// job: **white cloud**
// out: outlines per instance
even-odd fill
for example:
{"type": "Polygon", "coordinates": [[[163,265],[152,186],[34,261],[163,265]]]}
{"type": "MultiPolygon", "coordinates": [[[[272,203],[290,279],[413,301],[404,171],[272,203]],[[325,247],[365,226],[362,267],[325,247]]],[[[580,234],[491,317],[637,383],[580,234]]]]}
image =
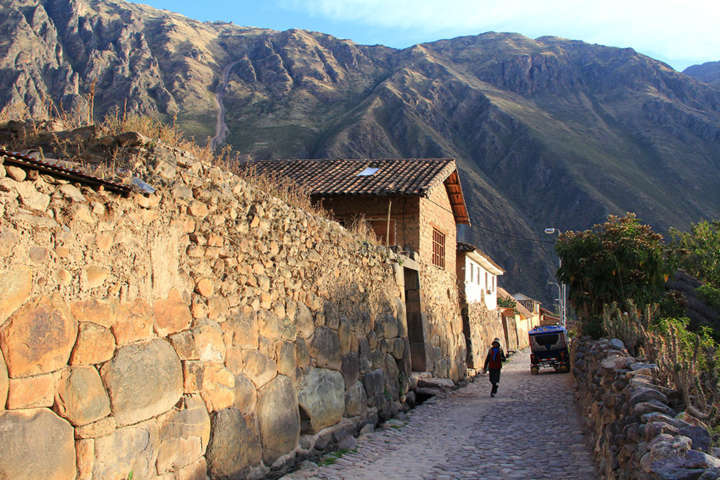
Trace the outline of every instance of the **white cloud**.
{"type": "Polygon", "coordinates": [[[423,31],[429,35],[445,36],[477,33],[490,30],[519,32],[529,36],[554,35],[611,45],[632,47],[642,52],[650,52],[670,60],[675,59],[720,60],[720,1],[716,0],[575,0],[322,0],[279,0],[286,8],[333,20],[353,22],[375,27],[423,31]]]}

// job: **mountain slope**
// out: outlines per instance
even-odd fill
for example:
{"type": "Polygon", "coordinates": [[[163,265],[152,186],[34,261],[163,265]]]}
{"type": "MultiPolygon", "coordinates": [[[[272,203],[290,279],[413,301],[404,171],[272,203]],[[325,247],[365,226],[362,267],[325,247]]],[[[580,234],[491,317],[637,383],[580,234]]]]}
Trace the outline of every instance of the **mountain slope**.
{"type": "Polygon", "coordinates": [[[720,216],[720,91],[629,49],[619,49],[548,37],[533,40],[520,35],[492,33],[428,43],[401,50],[378,46],[364,46],[319,33],[294,30],[279,32],[220,23],[200,23],[175,14],[113,0],[44,0],[40,2],[0,0],[0,81],[0,110],[7,113],[27,110],[34,115],[45,115],[48,97],[67,108],[85,112],[91,85],[95,82],[95,118],[117,107],[173,118],[188,133],[203,141],[215,134],[217,106],[214,93],[222,87],[229,143],[245,158],[370,157],[417,157],[450,156],[457,158],[473,225],[468,237],[508,270],[503,284],[511,291],[522,290],[529,295],[548,300],[554,287],[545,285],[555,267],[550,238],[542,234],[543,227],[585,228],[611,214],[631,210],[664,232],[669,226],[684,228],[697,219],[720,216]]]}
{"type": "Polygon", "coordinates": [[[720,61],[713,62],[707,62],[703,64],[690,66],[682,72],[698,80],[715,86],[720,87],[720,61]]]}

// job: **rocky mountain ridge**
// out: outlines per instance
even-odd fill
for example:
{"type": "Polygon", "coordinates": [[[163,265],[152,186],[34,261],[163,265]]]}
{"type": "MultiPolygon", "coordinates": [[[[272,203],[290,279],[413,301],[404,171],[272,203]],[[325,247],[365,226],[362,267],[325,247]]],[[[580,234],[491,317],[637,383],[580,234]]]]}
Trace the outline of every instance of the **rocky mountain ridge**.
{"type": "Polygon", "coordinates": [[[7,115],[47,115],[48,100],[85,115],[94,85],[94,115],[97,120],[115,107],[175,120],[186,133],[203,141],[214,136],[218,109],[216,94],[221,85],[228,143],[244,158],[403,157],[451,156],[457,159],[473,225],[465,238],[486,251],[506,269],[505,287],[548,300],[554,287],[545,285],[555,267],[551,239],[542,233],[545,226],[557,226],[560,230],[586,228],[609,214],[631,210],[663,232],[670,226],[685,228],[692,221],[720,216],[720,91],[630,49],[618,49],[552,37],[532,39],[516,34],[489,33],[417,45],[403,50],[361,45],[320,33],[295,30],[281,32],[222,23],[201,23],[176,14],[116,0],[46,0],[38,2],[2,0],[0,59],[0,111],[7,115]]]}
{"type": "Polygon", "coordinates": [[[691,66],[684,70],[683,73],[699,80],[715,86],[720,87],[720,61],[713,62],[708,62],[698,65],[691,66]]]}

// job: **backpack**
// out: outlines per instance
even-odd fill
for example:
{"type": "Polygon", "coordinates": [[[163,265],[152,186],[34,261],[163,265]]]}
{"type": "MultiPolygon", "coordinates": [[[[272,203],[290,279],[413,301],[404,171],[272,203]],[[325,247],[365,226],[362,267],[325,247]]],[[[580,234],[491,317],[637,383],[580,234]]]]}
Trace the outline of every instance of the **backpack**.
{"type": "Polygon", "coordinates": [[[496,351],[496,349],[492,347],[488,353],[488,369],[502,369],[502,351],[499,347],[496,351]]]}

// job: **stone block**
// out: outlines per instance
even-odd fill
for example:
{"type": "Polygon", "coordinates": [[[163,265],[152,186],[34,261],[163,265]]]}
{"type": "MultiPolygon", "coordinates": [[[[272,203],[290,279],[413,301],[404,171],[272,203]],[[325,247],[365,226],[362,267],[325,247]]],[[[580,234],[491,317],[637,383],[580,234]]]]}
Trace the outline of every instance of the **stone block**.
{"type": "Polygon", "coordinates": [[[256,350],[244,350],[232,349],[228,357],[227,364],[229,369],[235,374],[244,374],[259,388],[266,384],[276,376],[277,372],[277,366],[274,360],[256,350]]]}
{"type": "Polygon", "coordinates": [[[49,410],[44,408],[18,411],[10,411],[0,412],[0,478],[11,480],[74,480],[76,476],[76,455],[72,426],[49,410]]]}
{"type": "Polygon", "coordinates": [[[94,463],[94,458],[95,454],[94,449],[94,439],[79,439],[75,443],[77,474],[77,480],[92,480],[92,474],[94,463]]]}
{"type": "Polygon", "coordinates": [[[212,320],[222,321],[226,318],[228,311],[229,307],[227,299],[221,296],[216,295],[208,299],[208,317],[212,320]]]}
{"type": "Polygon", "coordinates": [[[153,312],[149,305],[142,299],[136,299],[133,303],[122,304],[117,307],[117,315],[111,329],[118,346],[127,345],[134,342],[148,339],[152,337],[153,322],[153,312]]]}
{"type": "Polygon", "coordinates": [[[263,459],[269,466],[277,459],[293,450],[298,443],[300,432],[300,418],[296,392],[292,382],[288,377],[278,376],[259,391],[258,410],[258,420],[263,449],[263,459]]]}
{"type": "Polygon", "coordinates": [[[169,339],[173,347],[181,360],[199,360],[199,353],[196,347],[194,336],[192,331],[184,331],[170,336],[169,339]]]}
{"type": "Polygon", "coordinates": [[[200,390],[202,398],[205,402],[207,408],[209,412],[217,411],[232,406],[234,401],[235,377],[231,371],[226,368],[222,363],[204,363],[202,371],[200,390]]]}
{"type": "Polygon", "coordinates": [[[24,169],[16,166],[10,165],[6,165],[5,169],[8,176],[9,177],[17,182],[22,182],[26,179],[27,175],[24,169]]]}
{"type": "Polygon", "coordinates": [[[212,297],[215,288],[214,281],[210,278],[205,277],[198,279],[195,285],[195,291],[202,296],[206,298],[212,297]]]}
{"type": "Polygon", "coordinates": [[[175,480],[207,480],[207,463],[205,457],[201,457],[194,462],[180,469],[175,475],[175,480]]]}
{"type": "Polygon", "coordinates": [[[70,365],[86,365],[102,363],[112,358],[115,350],[115,339],[110,330],[98,324],[87,322],[81,322],[79,326],[77,339],[70,357],[70,365]]]}
{"type": "Polygon", "coordinates": [[[238,409],[230,408],[219,411],[214,417],[212,423],[213,434],[206,456],[208,468],[212,478],[245,478],[248,469],[259,464],[262,457],[260,438],[255,415],[243,415],[238,409]]]}
{"type": "Polygon", "coordinates": [[[154,303],[153,308],[155,322],[154,329],[158,336],[164,337],[177,332],[187,329],[190,325],[192,318],[188,305],[183,300],[181,296],[177,290],[173,288],[169,291],[167,299],[163,300],[159,300],[154,303]]]}
{"type": "Polygon", "coordinates": [[[345,416],[351,417],[364,415],[367,410],[367,397],[363,385],[358,381],[348,387],[345,396],[345,416]]]}
{"type": "Polygon", "coordinates": [[[202,379],[204,366],[204,362],[196,361],[182,361],[183,377],[183,388],[185,393],[195,393],[199,392],[202,385],[202,379]]]}
{"type": "Polygon", "coordinates": [[[116,316],[116,307],[113,302],[94,299],[75,302],[71,304],[71,313],[78,322],[89,322],[97,324],[110,329],[115,322],[116,316]]]}
{"type": "Polygon", "coordinates": [[[144,422],[118,429],[108,435],[95,439],[95,458],[93,470],[93,480],[111,480],[126,479],[131,471],[134,479],[155,479],[156,469],[155,461],[159,442],[158,424],[155,418],[144,422]]]}
{"type": "Polygon", "coordinates": [[[275,353],[278,373],[286,376],[292,379],[296,378],[295,377],[297,365],[295,344],[288,342],[278,342],[275,346],[275,353]]]}
{"type": "Polygon", "coordinates": [[[238,374],[235,378],[234,400],[233,407],[244,414],[250,414],[255,412],[257,401],[257,391],[253,383],[244,375],[238,374]]]}
{"type": "Polygon", "coordinates": [[[10,377],[20,377],[45,373],[61,369],[67,362],[77,337],[77,323],[70,313],[70,310],[59,295],[39,297],[28,303],[14,313],[0,328],[0,343],[7,365],[10,377]]]}
{"type": "Polygon", "coordinates": [[[158,451],[157,462],[156,460],[157,471],[159,474],[175,472],[191,463],[202,455],[202,449],[199,437],[189,437],[187,438],[179,437],[168,439],[162,439],[158,451]]]}
{"type": "Polygon", "coordinates": [[[302,433],[316,433],[324,428],[337,423],[341,420],[345,407],[344,391],[345,385],[342,375],[336,371],[319,368],[312,368],[304,377],[300,383],[298,394],[298,403],[303,415],[302,433]]]}
{"type": "Polygon", "coordinates": [[[389,343],[391,346],[391,353],[394,358],[398,360],[402,360],[406,350],[406,340],[403,338],[397,337],[399,338],[392,339],[389,343]]]}
{"type": "Polygon", "coordinates": [[[79,366],[65,369],[60,376],[55,396],[56,411],[63,417],[67,419],[74,425],[83,425],[94,422],[110,414],[110,402],[97,370],[91,366],[79,366]]]}
{"type": "Polygon", "coordinates": [[[344,379],[346,387],[349,387],[358,381],[360,374],[360,360],[357,353],[351,353],[344,356],[342,359],[341,371],[344,379]]]}
{"type": "Polygon", "coordinates": [[[295,325],[286,317],[280,317],[269,311],[263,310],[258,313],[257,319],[259,327],[260,335],[266,338],[273,340],[286,339],[284,340],[295,341],[296,333],[295,325]]]}
{"type": "MultiPolygon", "coordinates": [[[[199,395],[190,395],[183,398],[182,405],[159,417],[158,420],[160,427],[160,437],[163,441],[166,439],[172,439],[194,437],[199,438],[201,454],[205,452],[210,438],[211,426],[210,418],[204,402],[199,395]]],[[[192,458],[187,460],[192,462],[192,458]]]]}
{"type": "Polygon", "coordinates": [[[50,196],[39,192],[31,182],[21,182],[14,185],[17,191],[23,204],[30,209],[42,211],[46,210],[50,201],[50,196]]]}
{"type": "Polygon", "coordinates": [[[396,338],[399,334],[399,327],[397,319],[391,314],[388,313],[380,316],[382,326],[382,330],[384,338],[389,339],[396,338]]]}
{"type": "Polygon", "coordinates": [[[47,260],[48,254],[48,250],[43,247],[33,247],[28,250],[28,255],[31,261],[37,264],[43,263],[47,260]]]}
{"type": "Polygon", "coordinates": [[[378,406],[382,404],[385,385],[385,376],[382,369],[377,369],[367,373],[363,377],[363,382],[368,400],[368,405],[373,406],[378,406]]]}
{"type": "Polygon", "coordinates": [[[7,409],[22,409],[44,407],[51,407],[53,403],[58,375],[56,372],[32,377],[17,378],[9,380],[9,390],[7,400],[7,409]]]}
{"type": "Polygon", "coordinates": [[[183,375],[180,361],[176,353],[166,341],[157,339],[146,343],[131,345],[119,348],[114,358],[103,366],[101,372],[105,384],[109,390],[113,413],[119,426],[138,422],[169,410],[177,401],[183,393],[183,375]]]}
{"type": "Polygon", "coordinates": [[[81,192],[78,188],[71,184],[64,184],[59,187],[58,190],[61,193],[67,198],[73,201],[78,202],[84,202],[85,198],[81,192]]]}
{"type": "Polygon", "coordinates": [[[195,344],[195,348],[201,361],[216,362],[223,362],[225,358],[226,349],[222,330],[218,324],[214,322],[205,320],[192,330],[195,344]]]}
{"type": "Polygon", "coordinates": [[[297,311],[295,319],[295,323],[297,335],[305,339],[310,338],[314,332],[314,326],[312,314],[307,306],[302,302],[297,303],[297,311]]]}
{"type": "Polygon", "coordinates": [[[629,404],[635,404],[655,400],[665,404],[669,403],[667,397],[662,393],[654,389],[650,388],[644,388],[640,387],[635,389],[630,395],[629,404]]]}
{"type": "Polygon", "coordinates": [[[317,366],[336,370],[340,370],[342,361],[341,359],[340,346],[338,335],[335,331],[325,327],[318,327],[315,331],[309,344],[309,351],[310,355],[315,361],[317,366]]]}
{"type": "Polygon", "coordinates": [[[228,347],[238,347],[248,349],[254,349],[258,348],[258,344],[259,334],[256,317],[254,313],[244,314],[246,313],[240,313],[220,324],[224,334],[225,342],[228,347]]]}
{"type": "Polygon", "coordinates": [[[156,299],[168,298],[169,295],[174,286],[179,285],[179,270],[180,232],[178,226],[171,224],[172,225],[152,238],[149,248],[152,272],[152,296],[156,299]]]}
{"type": "Polygon", "coordinates": [[[91,265],[84,269],[85,273],[85,277],[86,282],[85,286],[90,289],[98,287],[102,285],[109,275],[109,269],[95,265],[91,265]]]}
{"type": "Polygon", "coordinates": [[[191,216],[198,217],[205,217],[208,213],[208,206],[203,203],[197,200],[191,200],[188,210],[191,216]]]}
{"type": "Polygon", "coordinates": [[[112,247],[113,241],[113,236],[111,232],[101,232],[96,234],[95,239],[96,244],[98,248],[103,251],[108,251],[112,247]]]}
{"type": "Polygon", "coordinates": [[[340,347],[340,351],[341,355],[345,355],[351,352],[354,334],[353,333],[349,321],[343,316],[338,328],[338,335],[340,347]]]}
{"type": "Polygon", "coordinates": [[[94,438],[107,435],[115,431],[117,425],[114,417],[106,417],[101,420],[87,425],[76,427],[75,432],[75,438],[80,439],[94,438]]]}

